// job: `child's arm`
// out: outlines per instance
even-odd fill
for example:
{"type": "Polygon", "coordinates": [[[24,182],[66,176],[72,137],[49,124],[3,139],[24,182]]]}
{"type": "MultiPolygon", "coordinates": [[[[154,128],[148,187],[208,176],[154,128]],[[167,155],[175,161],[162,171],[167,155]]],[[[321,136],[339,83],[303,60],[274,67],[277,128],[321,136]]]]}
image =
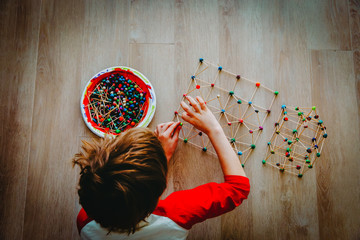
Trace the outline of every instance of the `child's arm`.
{"type": "Polygon", "coordinates": [[[158,124],[154,132],[155,134],[158,138],[161,143],[165,153],[168,163],[172,156],[175,151],[177,146],[180,128],[179,124],[181,123],[179,122],[168,122],[166,123],[158,124]]]}
{"type": "Polygon", "coordinates": [[[181,104],[182,108],[186,111],[181,116],[184,120],[188,122],[201,131],[207,134],[218,156],[222,170],[224,175],[235,175],[246,176],[246,175],[235,153],[232,148],[219,123],[215,117],[212,113],[207,107],[205,102],[201,97],[197,97],[195,101],[192,97],[188,96],[187,99],[191,104],[192,108],[189,107],[186,103],[182,101],[181,104]]]}
{"type": "Polygon", "coordinates": [[[249,178],[242,176],[229,175],[224,177],[226,182],[220,183],[215,183],[213,182],[205,184],[189,190],[178,191],[171,194],[164,200],[160,200],[157,207],[153,213],[154,214],[170,218],[176,223],[186,229],[190,229],[195,224],[217,216],[221,215],[230,211],[241,204],[243,200],[248,198],[247,197],[250,191],[249,178]]]}
{"type": "Polygon", "coordinates": [[[215,117],[207,107],[203,99],[197,96],[197,101],[190,97],[186,97],[192,107],[191,109],[185,102],[181,102],[181,105],[185,111],[182,115],[182,118],[193,125],[198,129],[208,135],[217,153],[224,175],[225,182],[221,183],[216,183],[212,182],[197,187],[193,189],[175,192],[170,195],[164,200],[160,200],[153,214],[170,218],[176,223],[186,229],[190,229],[195,224],[210,218],[218,216],[230,211],[241,204],[243,200],[247,198],[250,190],[250,183],[244,172],[236,155],[233,150],[220,125],[215,117]]]}

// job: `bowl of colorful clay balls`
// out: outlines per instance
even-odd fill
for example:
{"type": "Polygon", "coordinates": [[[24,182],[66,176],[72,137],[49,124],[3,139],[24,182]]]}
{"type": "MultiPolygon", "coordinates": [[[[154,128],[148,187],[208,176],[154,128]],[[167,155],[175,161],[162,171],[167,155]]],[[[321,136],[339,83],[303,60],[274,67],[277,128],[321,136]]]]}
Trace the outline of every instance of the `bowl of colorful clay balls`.
{"type": "Polygon", "coordinates": [[[143,74],[136,70],[129,67],[121,66],[116,66],[101,71],[94,75],[88,82],[83,92],[80,103],[82,115],[86,125],[92,132],[100,137],[109,136],[115,136],[120,134],[130,128],[137,127],[146,127],[151,121],[154,115],[156,107],[156,96],[153,87],[150,82],[143,74]]]}

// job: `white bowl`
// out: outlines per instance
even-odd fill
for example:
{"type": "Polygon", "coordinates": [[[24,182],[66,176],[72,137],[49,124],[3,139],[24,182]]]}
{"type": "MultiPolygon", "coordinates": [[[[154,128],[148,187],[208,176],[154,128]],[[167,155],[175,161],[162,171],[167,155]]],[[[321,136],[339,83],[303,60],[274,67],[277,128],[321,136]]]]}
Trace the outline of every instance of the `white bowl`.
{"type": "Polygon", "coordinates": [[[106,133],[102,130],[96,127],[97,125],[92,120],[89,116],[89,111],[87,105],[88,100],[87,96],[92,93],[93,88],[105,77],[113,72],[120,72],[127,75],[133,76],[132,80],[136,82],[143,90],[149,92],[146,96],[146,100],[148,103],[144,110],[143,116],[139,122],[135,127],[147,127],[151,121],[154,115],[156,108],[156,97],[154,89],[150,82],[143,74],[136,70],[129,67],[123,66],[116,66],[105,69],[101,71],[96,74],[90,79],[85,87],[81,97],[80,106],[82,115],[86,125],[93,133],[100,137],[104,137],[106,135],[112,137],[114,137],[119,134],[106,133]]]}

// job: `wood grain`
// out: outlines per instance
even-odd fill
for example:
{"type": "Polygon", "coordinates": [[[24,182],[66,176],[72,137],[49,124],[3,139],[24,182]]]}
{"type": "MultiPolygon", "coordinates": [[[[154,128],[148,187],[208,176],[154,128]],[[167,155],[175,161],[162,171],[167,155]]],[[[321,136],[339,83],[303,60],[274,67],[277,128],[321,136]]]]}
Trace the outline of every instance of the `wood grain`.
{"type": "MultiPolygon", "coordinates": [[[[153,130],[158,123],[171,121],[200,57],[269,87],[280,92],[253,153],[245,165],[245,170],[250,179],[251,193],[240,207],[229,213],[196,225],[190,230],[189,239],[360,239],[360,193],[359,132],[360,91],[359,0],[339,1],[307,0],[303,1],[189,0],[152,1],[128,0],[84,1],[0,0],[0,105],[1,109],[0,122],[0,239],[78,239],[75,221],[79,208],[77,192],[78,169],[72,169],[70,159],[80,148],[80,140],[95,137],[85,126],[79,111],[80,96],[87,81],[100,70],[117,65],[129,66],[142,72],[153,84],[157,97],[157,111],[149,127],[153,130]],[[302,179],[284,174],[261,164],[271,134],[282,104],[305,106],[316,105],[329,133],[323,154],[313,170],[306,173],[302,179]]],[[[162,198],[177,190],[189,189],[208,182],[223,182],[223,176],[217,159],[179,140],[178,148],[169,166],[168,186],[162,198]]]]}
{"type": "MultiPolygon", "coordinates": [[[[281,104],[307,106],[311,105],[310,71],[309,64],[304,25],[305,20],[300,11],[294,13],[293,9],[301,9],[301,4],[287,1],[275,1],[275,3],[265,3],[261,1],[244,2],[230,1],[222,1],[221,8],[221,37],[222,54],[220,58],[231,66],[240,70],[240,74],[270,87],[280,92],[270,116],[264,126],[267,130],[262,134],[259,142],[265,143],[272,135],[273,123],[277,120],[281,104]],[[238,27],[238,23],[245,19],[249,24],[238,27]],[[251,56],[251,61],[241,56],[251,56]],[[300,69],[296,66],[305,66],[300,69]]],[[[310,206],[315,199],[316,188],[310,184],[314,181],[315,174],[308,176],[300,181],[292,176],[279,176],[278,172],[261,166],[261,162],[267,149],[266,144],[257,144],[257,147],[245,169],[251,180],[252,190],[248,202],[237,210],[228,214],[223,217],[222,227],[223,239],[301,239],[318,238],[317,216],[312,213],[317,211],[317,205],[310,206]],[[304,194],[312,197],[306,199],[300,198],[299,190],[304,194]],[[301,204],[305,201],[310,205],[301,204]],[[307,184],[312,187],[304,188],[307,184]],[[234,222],[237,228],[233,229],[234,222]]]]}
{"type": "Polygon", "coordinates": [[[177,99],[175,98],[169,99],[167,95],[163,94],[165,92],[170,95],[177,95],[177,87],[174,81],[174,45],[152,44],[130,44],[130,65],[137,69],[147,77],[153,86],[155,91],[157,103],[156,109],[157,113],[149,126],[151,129],[155,129],[156,125],[160,123],[165,119],[171,119],[173,115],[173,111],[169,107],[177,104],[177,99]]]}
{"type": "Polygon", "coordinates": [[[358,143],[360,134],[359,125],[353,123],[359,123],[359,113],[357,108],[352,106],[356,102],[357,92],[355,87],[356,83],[354,76],[352,64],[352,52],[342,52],[312,51],[311,55],[313,99],[316,104],[322,106],[321,115],[327,122],[329,137],[324,153],[324,159],[316,165],[317,181],[317,197],[320,232],[321,239],[359,239],[360,235],[360,220],[358,216],[360,215],[360,206],[357,204],[360,200],[360,178],[358,172],[360,165],[358,158],[360,151],[358,143]],[[337,126],[332,128],[328,126],[337,126]]]}
{"type": "MultiPolygon", "coordinates": [[[[354,71],[356,84],[357,94],[356,93],[357,99],[358,110],[360,113],[360,1],[354,0],[349,0],[349,15],[351,39],[352,49],[353,53],[353,57],[354,71]]],[[[360,122],[359,125],[360,127],[360,122]]]]}
{"type": "MultiPolygon", "coordinates": [[[[147,77],[153,86],[156,96],[156,103],[157,101],[156,112],[149,126],[150,129],[155,130],[156,125],[166,121],[170,121],[173,113],[169,108],[171,106],[175,106],[177,102],[176,98],[168,98],[166,94],[173,95],[173,96],[177,95],[177,90],[174,78],[174,45],[160,44],[130,44],[130,54],[129,65],[140,71],[147,77]]],[[[173,165],[171,161],[169,165],[168,180],[168,185],[166,190],[162,196],[164,198],[174,191],[173,184],[173,165]]]]}
{"type": "MultiPolygon", "coordinates": [[[[191,75],[193,75],[196,69],[200,57],[207,59],[211,59],[211,62],[219,63],[219,25],[217,1],[177,1],[175,5],[175,41],[175,81],[178,87],[178,100],[187,89],[191,75]]],[[[219,182],[223,181],[220,167],[216,159],[207,155],[190,145],[180,142],[178,148],[179,154],[175,155],[174,160],[174,190],[180,190],[192,188],[207,182],[219,182]]],[[[218,217],[194,226],[190,231],[188,239],[221,239],[221,218],[218,217]]]]}
{"type": "Polygon", "coordinates": [[[29,165],[28,176],[23,239],[56,239],[60,237],[66,239],[72,239],[77,238],[75,219],[77,214],[76,179],[77,175],[71,166],[70,160],[77,145],[78,122],[82,121],[79,111],[79,94],[81,71],[77,64],[82,61],[81,49],[83,28],[84,6],[81,1],[42,1],[41,13],[36,83],[31,141],[30,161],[29,165]]]}
{"type": "Polygon", "coordinates": [[[0,76],[0,108],[1,112],[0,119],[1,124],[0,133],[0,235],[0,239],[21,239],[24,225],[24,213],[26,198],[26,187],[28,179],[29,154],[31,138],[32,115],[34,95],[36,72],[37,53],[40,11],[39,5],[41,1],[1,1],[0,6],[0,76]]]}
{"type": "Polygon", "coordinates": [[[131,1],[130,16],[131,20],[130,41],[132,43],[159,43],[170,44],[174,43],[174,1],[153,1],[139,0],[131,1]]]}
{"type": "Polygon", "coordinates": [[[318,49],[351,50],[351,39],[349,21],[348,1],[339,0],[331,1],[314,1],[308,0],[301,4],[303,15],[306,21],[306,28],[307,44],[309,49],[318,49]]]}
{"type": "MultiPolygon", "coordinates": [[[[81,87],[79,95],[79,99],[88,81],[98,72],[109,67],[118,66],[129,66],[129,40],[128,40],[130,21],[130,14],[129,13],[130,5],[128,1],[114,1],[110,0],[104,1],[91,0],[85,4],[84,23],[84,30],[82,43],[81,47],[82,51],[81,74],[81,87]]],[[[95,137],[81,121],[78,129],[81,129],[80,136],[88,136],[95,137]]]]}
{"type": "Polygon", "coordinates": [[[349,0],[349,20],[350,24],[351,42],[351,49],[354,50],[360,50],[360,2],[356,0],[349,0]]]}

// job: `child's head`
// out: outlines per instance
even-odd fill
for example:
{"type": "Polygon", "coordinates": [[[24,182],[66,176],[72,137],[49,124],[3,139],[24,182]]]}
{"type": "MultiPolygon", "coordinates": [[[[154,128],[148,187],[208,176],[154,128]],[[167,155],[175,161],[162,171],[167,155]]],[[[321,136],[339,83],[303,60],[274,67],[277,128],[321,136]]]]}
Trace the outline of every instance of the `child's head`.
{"type": "Polygon", "coordinates": [[[138,223],[143,220],[153,212],[161,195],[166,187],[167,161],[161,144],[152,131],[144,128],[134,128],[128,130],[119,136],[113,139],[106,138],[98,141],[88,142],[83,141],[82,152],[75,155],[73,161],[74,165],[79,165],[81,169],[78,194],[80,199],[80,203],[86,212],[88,216],[92,218],[102,226],[110,231],[121,231],[134,232],[138,223]]]}

